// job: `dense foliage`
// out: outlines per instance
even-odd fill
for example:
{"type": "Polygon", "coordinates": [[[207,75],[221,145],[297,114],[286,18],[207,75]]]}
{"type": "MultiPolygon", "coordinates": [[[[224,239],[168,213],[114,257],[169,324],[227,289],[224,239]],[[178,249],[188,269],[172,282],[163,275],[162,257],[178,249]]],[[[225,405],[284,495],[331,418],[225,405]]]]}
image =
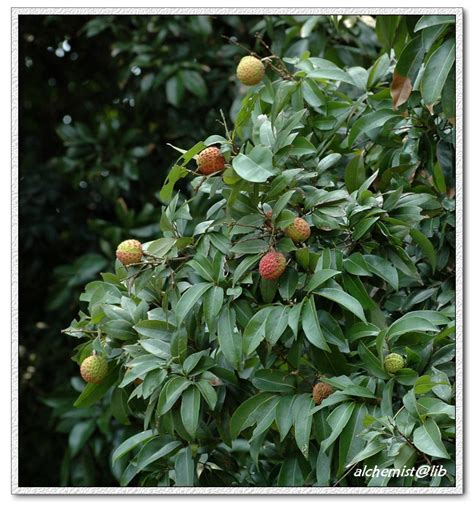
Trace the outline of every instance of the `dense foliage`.
{"type": "MultiPolygon", "coordinates": [[[[454,53],[453,20],[448,17],[378,17],[373,31],[373,18],[316,17],[254,19],[260,33],[255,50],[268,66],[265,81],[249,89],[239,87],[231,108],[206,108],[208,96],[218,82],[201,80],[187,68],[167,75],[165,100],[188,110],[185,88],[198,96],[213,122],[201,123],[201,131],[189,145],[184,134],[175,146],[184,147],[160,189],[161,216],[149,215],[149,227],[117,229],[113,219],[97,225],[104,254],[112,260],[114,246],[131,235],[144,242],[144,260],[125,268],[119,261],[80,295],[85,306],[66,332],[80,341],[73,358],[79,364],[94,351],[109,360],[108,376],[99,384],[72,383],[81,391],[73,409],[62,404],[62,430],[70,432],[62,482],[75,484],[74,469],[67,466],[86,451],[90,460],[106,466],[121,485],[166,486],[309,486],[454,485],[454,154],[454,53]],[[395,479],[355,477],[354,468],[361,463],[383,467],[441,463],[449,473],[444,477],[395,479]],[[194,158],[210,145],[219,147],[228,164],[224,172],[201,177],[194,158]],[[258,261],[273,248],[286,256],[287,268],[277,281],[260,278],[258,261]],[[311,237],[304,242],[293,242],[285,232],[298,216],[311,225],[311,237]],[[405,367],[391,374],[383,360],[388,353],[402,354],[405,367]],[[321,380],[333,388],[318,405],[314,403],[312,387],[321,380]],[[376,54],[376,35],[383,49],[376,54]]],[[[85,29],[90,37],[110,28],[121,41],[116,53],[146,59],[136,66],[150,70],[140,81],[141,94],[151,87],[170,59],[144,58],[158,51],[141,47],[123,48],[140,30],[121,31],[113,20],[102,17],[89,21],[85,29]]],[[[97,159],[81,151],[95,148],[77,126],[61,130],[75,179],[97,159]]],[[[121,161],[115,147],[128,147],[103,134],[112,151],[99,162],[118,171],[152,164],[153,150],[126,150],[121,161]]],[[[228,82],[244,49],[228,41],[225,72],[228,82]]],[[[124,189],[118,178],[116,189],[92,180],[95,193],[118,197],[124,189]]],[[[142,19],[150,33],[170,21],[142,19]]],[[[136,172],[137,182],[155,192],[152,174],[148,181],[136,172]]],[[[120,121],[114,128],[116,137],[123,135],[120,121]]],[[[199,24],[202,18],[188,18],[187,23],[199,24]]],[[[77,484],[92,483],[86,474],[77,484]]],[[[151,114],[144,96],[144,115],[151,114]]],[[[157,138],[156,151],[166,141],[157,138]]],[[[150,147],[153,134],[141,147],[150,147]]],[[[196,45],[186,48],[192,56],[196,45]]]]}

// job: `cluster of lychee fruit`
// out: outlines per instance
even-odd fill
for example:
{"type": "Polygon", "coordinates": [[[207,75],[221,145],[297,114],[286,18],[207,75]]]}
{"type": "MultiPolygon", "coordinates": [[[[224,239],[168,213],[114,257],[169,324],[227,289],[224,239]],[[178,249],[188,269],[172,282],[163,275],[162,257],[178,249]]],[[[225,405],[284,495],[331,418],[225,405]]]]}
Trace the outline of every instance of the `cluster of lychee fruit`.
{"type": "MultiPolygon", "coordinates": [[[[285,255],[273,249],[272,249],[262,257],[259,263],[259,273],[262,278],[268,280],[276,280],[280,278],[285,271],[286,267],[286,260],[285,255]]],[[[296,217],[293,222],[285,230],[285,234],[295,242],[303,242],[307,240],[311,234],[311,229],[309,224],[301,217],[296,217]]],[[[268,210],[265,214],[266,218],[266,225],[268,226],[272,217],[272,212],[268,210]]]]}
{"type": "MultiPolygon", "coordinates": [[[[264,78],[265,72],[265,67],[261,60],[253,56],[245,56],[240,61],[237,67],[236,74],[239,81],[245,85],[250,86],[258,84],[264,78]]],[[[204,175],[210,175],[224,170],[225,166],[225,160],[218,147],[214,146],[210,146],[198,154],[197,159],[198,172],[204,175]]]]}

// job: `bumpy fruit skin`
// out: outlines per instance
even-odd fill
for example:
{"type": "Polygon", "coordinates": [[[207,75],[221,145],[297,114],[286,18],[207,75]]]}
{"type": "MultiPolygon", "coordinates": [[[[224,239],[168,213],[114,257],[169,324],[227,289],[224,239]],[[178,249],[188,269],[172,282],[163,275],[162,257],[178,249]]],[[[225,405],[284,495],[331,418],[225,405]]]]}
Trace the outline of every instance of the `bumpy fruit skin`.
{"type": "Polygon", "coordinates": [[[100,384],[106,376],[108,371],[108,365],[107,360],[103,357],[97,355],[93,355],[84,359],[80,367],[81,376],[86,382],[94,384],[100,384]]]}
{"type": "Polygon", "coordinates": [[[225,166],[225,160],[220,151],[218,147],[208,147],[201,152],[197,157],[198,171],[205,175],[209,175],[219,171],[223,170],[225,166]]]}
{"type": "Polygon", "coordinates": [[[259,273],[262,278],[268,280],[277,280],[284,272],[286,268],[286,260],[284,255],[276,251],[270,251],[265,255],[261,258],[259,265],[259,273]]]}
{"type": "Polygon", "coordinates": [[[260,82],[263,78],[265,74],[265,68],[262,62],[258,58],[251,56],[244,56],[240,61],[237,67],[236,74],[239,81],[245,85],[250,86],[255,85],[260,82]]]}
{"type": "Polygon", "coordinates": [[[312,394],[314,402],[318,405],[326,398],[331,395],[334,391],[332,387],[328,384],[324,382],[319,382],[313,386],[312,394]]]}
{"type": "Polygon", "coordinates": [[[131,264],[140,262],[143,254],[142,244],[138,240],[132,239],[128,240],[124,241],[117,247],[116,253],[116,257],[126,266],[131,264]]]}
{"type": "Polygon", "coordinates": [[[386,356],[384,360],[384,366],[387,372],[391,374],[397,373],[400,369],[404,368],[405,364],[404,358],[400,355],[396,353],[391,353],[386,356]]]}
{"type": "Polygon", "coordinates": [[[292,224],[287,227],[285,231],[286,235],[296,242],[304,242],[309,238],[311,234],[311,230],[310,226],[304,219],[297,217],[292,224]]]}

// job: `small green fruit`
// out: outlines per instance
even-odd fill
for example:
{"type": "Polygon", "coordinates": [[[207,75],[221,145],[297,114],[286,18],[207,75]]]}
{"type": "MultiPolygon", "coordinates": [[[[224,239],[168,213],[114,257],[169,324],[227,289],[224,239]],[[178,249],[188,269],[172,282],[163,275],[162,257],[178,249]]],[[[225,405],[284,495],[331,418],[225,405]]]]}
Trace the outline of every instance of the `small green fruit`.
{"type": "Polygon", "coordinates": [[[245,85],[250,86],[258,84],[263,78],[265,74],[265,68],[262,62],[257,58],[253,56],[244,56],[240,61],[237,68],[236,73],[238,80],[245,85]]]}
{"type": "Polygon", "coordinates": [[[107,361],[104,357],[96,355],[92,355],[83,360],[80,367],[80,372],[82,377],[86,382],[94,384],[100,384],[106,376],[108,371],[108,365],[107,361]]]}
{"type": "Polygon", "coordinates": [[[387,372],[393,374],[397,373],[400,369],[404,368],[405,364],[404,358],[400,355],[396,353],[391,353],[386,356],[384,360],[384,366],[387,372]]]}

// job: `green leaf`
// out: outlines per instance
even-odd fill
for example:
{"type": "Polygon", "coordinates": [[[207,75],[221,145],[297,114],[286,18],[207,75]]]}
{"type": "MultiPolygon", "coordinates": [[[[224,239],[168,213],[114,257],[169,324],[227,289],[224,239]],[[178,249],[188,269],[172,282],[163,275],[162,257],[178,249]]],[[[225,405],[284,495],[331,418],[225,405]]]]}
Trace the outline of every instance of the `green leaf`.
{"type": "Polygon", "coordinates": [[[327,281],[342,272],[331,269],[322,269],[316,271],[314,275],[308,281],[305,286],[305,291],[309,293],[313,291],[317,288],[322,285],[327,281]]]}
{"type": "Polygon", "coordinates": [[[379,219],[379,216],[365,218],[358,222],[353,231],[352,239],[356,241],[363,237],[372,227],[379,219]]]}
{"type": "Polygon", "coordinates": [[[255,146],[248,155],[241,153],[234,158],[232,162],[232,165],[236,173],[243,179],[250,182],[258,183],[267,181],[269,177],[275,175],[275,171],[273,167],[272,156],[272,152],[268,147],[260,146],[255,146]]]}
{"type": "Polygon", "coordinates": [[[376,26],[375,30],[377,37],[382,45],[385,51],[389,53],[389,51],[393,46],[395,39],[397,30],[400,20],[401,16],[389,15],[378,15],[376,19],[376,26]]]}
{"type": "Polygon", "coordinates": [[[386,443],[381,443],[375,440],[376,441],[369,442],[365,448],[356,455],[346,467],[349,468],[354,465],[364,460],[373,456],[381,451],[386,449],[387,446],[386,443]]]}
{"type": "Polygon", "coordinates": [[[363,156],[357,155],[350,160],[345,170],[344,179],[348,192],[351,193],[359,189],[366,179],[366,173],[363,156]]]}
{"type": "Polygon", "coordinates": [[[391,93],[394,109],[398,108],[408,100],[411,94],[417,76],[422,64],[426,49],[423,43],[421,35],[411,40],[402,51],[394,71],[391,87],[391,93]]]}
{"type": "Polygon", "coordinates": [[[279,370],[269,369],[259,369],[255,374],[252,380],[254,386],[262,391],[271,392],[294,392],[296,385],[296,380],[294,376],[279,370]]]}
{"type": "Polygon", "coordinates": [[[158,416],[163,415],[168,412],[179,398],[185,389],[191,385],[191,381],[181,377],[176,376],[176,377],[169,380],[164,386],[160,393],[160,394],[156,411],[158,416]]]}
{"type": "Polygon", "coordinates": [[[395,267],[389,262],[383,258],[379,256],[373,255],[363,255],[366,263],[370,271],[386,281],[390,284],[394,290],[398,290],[398,286],[399,282],[398,273],[395,267]]]}
{"type": "Polygon", "coordinates": [[[454,420],[455,418],[455,405],[450,405],[436,398],[428,397],[423,397],[418,399],[417,403],[420,413],[425,416],[446,416],[454,420]]]}
{"type": "Polygon", "coordinates": [[[410,234],[415,243],[419,246],[430,263],[430,264],[434,273],[436,267],[437,259],[435,250],[430,240],[420,231],[416,229],[411,229],[410,234]]]}
{"type": "Polygon", "coordinates": [[[305,479],[300,467],[298,461],[297,457],[291,457],[285,459],[282,464],[280,470],[278,477],[277,484],[280,487],[292,487],[303,486],[305,479]]]}
{"type": "Polygon", "coordinates": [[[218,286],[212,286],[204,295],[203,305],[204,309],[204,314],[206,321],[208,325],[213,325],[216,321],[223,304],[224,300],[224,289],[218,286]]]}
{"type": "Polygon", "coordinates": [[[140,451],[137,458],[137,468],[139,472],[144,469],[149,465],[158,460],[170,454],[183,444],[178,441],[173,441],[168,437],[156,437],[145,444],[140,451]]]}
{"type": "Polygon", "coordinates": [[[255,424],[259,409],[268,401],[276,396],[269,393],[260,393],[243,402],[235,411],[231,418],[230,425],[231,434],[233,439],[237,438],[241,431],[255,424]]]}
{"type": "Polygon", "coordinates": [[[396,337],[406,333],[419,331],[420,332],[429,332],[431,331],[438,332],[438,328],[436,327],[429,321],[424,318],[410,315],[405,315],[394,322],[389,328],[387,332],[387,337],[390,338],[396,337]]]}
{"type": "Polygon", "coordinates": [[[70,454],[71,458],[75,457],[82,449],[92,435],[95,429],[95,420],[79,421],[74,425],[69,434],[68,441],[70,454]]]}
{"type": "Polygon", "coordinates": [[[268,318],[265,322],[265,336],[268,342],[272,345],[276,344],[276,343],[285,331],[288,324],[288,310],[286,306],[275,306],[271,311],[268,318]]]}
{"type": "Polygon", "coordinates": [[[221,313],[218,322],[218,339],[220,347],[224,356],[236,370],[239,368],[242,352],[242,339],[239,332],[235,332],[234,329],[236,327],[235,314],[229,307],[225,307],[221,313]]]}
{"type": "Polygon", "coordinates": [[[194,439],[199,422],[200,408],[200,390],[195,386],[191,386],[183,392],[181,403],[181,417],[184,427],[191,437],[194,439]]]}
{"type": "Polygon", "coordinates": [[[415,25],[414,32],[417,32],[426,28],[442,24],[455,24],[455,15],[425,15],[420,18],[415,25]]]}
{"type": "Polygon", "coordinates": [[[292,407],[295,400],[296,400],[297,396],[293,395],[287,395],[280,398],[275,414],[275,419],[278,429],[280,433],[280,438],[282,442],[286,437],[293,423],[292,407]]]}
{"type": "Polygon", "coordinates": [[[204,293],[212,287],[213,287],[213,283],[198,283],[191,287],[182,295],[180,299],[176,305],[175,312],[178,326],[183,322],[194,306],[204,293]]]}
{"type": "Polygon", "coordinates": [[[335,288],[322,288],[315,292],[318,295],[335,302],[352,313],[357,317],[364,322],[366,322],[366,320],[363,309],[360,303],[353,297],[342,290],[335,288]]]}
{"type": "Polygon", "coordinates": [[[442,441],[441,433],[437,424],[432,418],[427,418],[422,426],[418,427],[413,434],[413,443],[419,450],[433,457],[449,459],[450,457],[442,441]]]}
{"type": "Polygon", "coordinates": [[[318,348],[329,352],[330,350],[322,331],[315,305],[314,299],[312,296],[307,299],[303,306],[302,315],[302,327],[308,341],[318,348]]]}
{"type": "Polygon", "coordinates": [[[176,243],[177,239],[173,238],[161,238],[154,241],[149,244],[146,249],[146,252],[155,256],[159,258],[163,258],[173,247],[176,243]]]}
{"type": "Polygon", "coordinates": [[[176,486],[194,486],[194,471],[195,467],[194,462],[192,456],[191,445],[185,448],[180,450],[176,456],[175,461],[175,482],[176,486]]]}
{"type": "Polygon", "coordinates": [[[351,85],[355,85],[353,80],[349,74],[338,67],[337,65],[330,61],[322,58],[313,57],[309,59],[313,65],[313,69],[307,75],[308,77],[316,79],[326,79],[340,81],[347,83],[351,85]]]}
{"type": "Polygon", "coordinates": [[[201,380],[195,383],[200,392],[202,396],[208,405],[211,410],[214,410],[215,406],[217,402],[217,394],[214,388],[210,384],[207,380],[201,380]]]}
{"type": "Polygon", "coordinates": [[[351,417],[356,405],[353,401],[352,403],[343,403],[336,407],[331,413],[328,418],[328,422],[331,428],[331,433],[321,444],[321,450],[325,452],[336,440],[342,432],[351,417]]]}
{"type": "Polygon", "coordinates": [[[128,418],[129,410],[127,401],[128,397],[126,391],[118,387],[113,390],[111,401],[111,412],[114,417],[122,424],[128,425],[130,422],[128,418]]]}
{"type": "Polygon", "coordinates": [[[115,320],[110,320],[102,326],[102,330],[109,336],[114,339],[125,341],[133,341],[137,339],[137,335],[133,327],[132,323],[121,319],[117,319],[115,320]]]}
{"type": "MultiPolygon", "coordinates": [[[[160,199],[166,203],[170,201],[172,197],[174,186],[180,179],[185,177],[189,173],[184,166],[174,165],[169,173],[167,177],[160,193],[160,199]]],[[[202,148],[205,148],[204,144],[202,148]]]]}
{"type": "Polygon", "coordinates": [[[314,402],[310,395],[300,395],[295,401],[292,407],[295,433],[295,440],[300,450],[305,458],[308,458],[309,450],[309,442],[311,431],[313,415],[312,415],[311,411],[314,407],[314,402]]]}
{"type": "Polygon", "coordinates": [[[388,377],[387,373],[382,369],[380,360],[373,354],[363,342],[358,342],[358,353],[364,364],[364,368],[370,373],[379,378],[383,379],[387,379],[388,377]]]}
{"type": "Polygon", "coordinates": [[[266,321],[272,309],[271,307],[267,307],[258,311],[250,320],[245,328],[243,333],[242,344],[243,351],[246,356],[250,355],[258,347],[265,337],[265,327],[266,321]]]}
{"type": "Polygon", "coordinates": [[[123,456],[132,450],[136,447],[142,444],[150,439],[154,436],[155,432],[152,430],[146,430],[130,437],[121,444],[117,448],[112,455],[112,463],[114,463],[123,456]]]}
{"type": "Polygon", "coordinates": [[[253,256],[249,256],[245,257],[235,270],[233,276],[233,285],[239,282],[242,278],[242,277],[246,275],[248,271],[254,267],[256,263],[260,260],[262,254],[257,254],[253,256]]]}
{"type": "Polygon", "coordinates": [[[347,462],[349,462],[364,448],[366,441],[361,436],[365,428],[363,421],[367,414],[367,410],[366,406],[362,404],[358,404],[352,414],[347,424],[341,433],[339,439],[339,465],[338,476],[342,475],[346,467],[347,462]]]}
{"type": "Polygon", "coordinates": [[[275,204],[272,209],[272,221],[276,221],[281,212],[286,206],[293,195],[295,191],[294,190],[290,190],[281,196],[275,204]]]}
{"type": "Polygon", "coordinates": [[[426,105],[433,105],[440,97],[447,78],[455,60],[455,42],[454,38],[450,38],[443,43],[437,50],[432,53],[426,64],[426,66],[420,86],[422,97],[426,105]]]}
{"type": "Polygon", "coordinates": [[[322,173],[333,166],[342,158],[341,154],[337,153],[332,153],[323,158],[318,164],[316,168],[316,170],[320,173],[322,173]]]}
{"type": "Polygon", "coordinates": [[[198,97],[205,98],[207,94],[207,88],[206,83],[202,77],[197,71],[190,70],[185,69],[180,72],[185,88],[198,97]]]}
{"type": "Polygon", "coordinates": [[[364,114],[357,120],[353,123],[348,139],[348,145],[351,146],[358,140],[358,138],[370,130],[383,126],[388,121],[394,118],[400,118],[402,117],[390,109],[381,109],[371,113],[364,114]]]}

